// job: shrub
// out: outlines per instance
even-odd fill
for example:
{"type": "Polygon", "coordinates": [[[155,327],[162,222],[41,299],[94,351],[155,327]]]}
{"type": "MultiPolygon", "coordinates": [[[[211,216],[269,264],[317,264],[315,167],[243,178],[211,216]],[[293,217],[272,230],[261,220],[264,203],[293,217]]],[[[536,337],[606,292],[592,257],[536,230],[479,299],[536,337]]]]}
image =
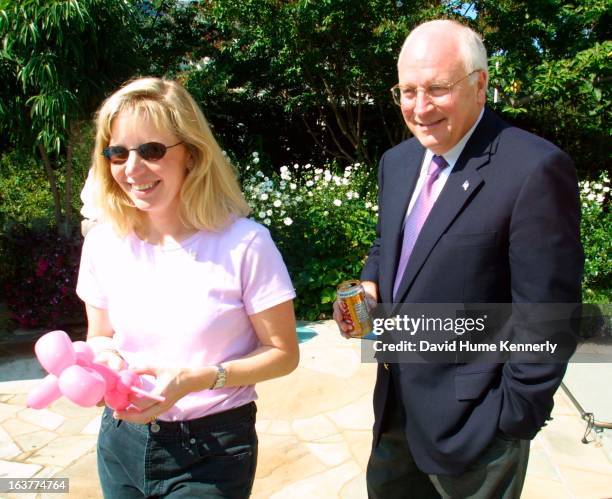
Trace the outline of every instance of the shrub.
{"type": "Polygon", "coordinates": [[[3,260],[2,288],[5,300],[11,313],[11,318],[22,328],[46,327],[56,328],[83,320],[83,305],[75,293],[81,245],[80,238],[71,240],[60,237],[54,227],[33,228],[15,224],[5,232],[0,239],[0,254],[3,260]]]}
{"type": "Polygon", "coordinates": [[[330,317],[337,284],[344,280],[358,277],[375,235],[376,213],[376,190],[372,188],[364,166],[358,163],[349,166],[343,171],[333,164],[318,168],[308,165],[281,166],[280,173],[267,176],[258,168],[259,156],[254,152],[252,162],[243,169],[243,189],[249,203],[253,209],[252,217],[269,228],[287,266],[297,292],[296,311],[299,318],[313,320],[330,317]]]}
{"type": "Polygon", "coordinates": [[[582,208],[582,216],[581,233],[585,254],[585,268],[583,284],[584,301],[590,303],[610,303],[612,296],[612,268],[610,264],[610,256],[612,252],[612,214],[610,208],[610,180],[606,174],[602,172],[596,180],[587,180],[580,182],[580,189],[582,208]]]}

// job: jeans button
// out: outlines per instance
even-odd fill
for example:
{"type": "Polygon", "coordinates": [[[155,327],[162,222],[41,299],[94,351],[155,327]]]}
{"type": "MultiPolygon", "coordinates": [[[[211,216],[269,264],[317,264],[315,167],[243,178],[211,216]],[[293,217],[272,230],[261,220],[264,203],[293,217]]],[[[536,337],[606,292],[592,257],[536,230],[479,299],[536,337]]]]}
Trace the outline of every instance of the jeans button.
{"type": "Polygon", "coordinates": [[[152,433],[157,433],[160,431],[160,427],[158,423],[154,421],[150,425],[150,429],[152,433]]]}

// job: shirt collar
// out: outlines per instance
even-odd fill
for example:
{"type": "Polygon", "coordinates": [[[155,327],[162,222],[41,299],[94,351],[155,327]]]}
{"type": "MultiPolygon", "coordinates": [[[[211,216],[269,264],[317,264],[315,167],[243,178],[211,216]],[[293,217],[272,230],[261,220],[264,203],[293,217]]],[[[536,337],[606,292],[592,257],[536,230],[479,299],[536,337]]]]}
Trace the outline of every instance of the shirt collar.
{"type": "MultiPolygon", "coordinates": [[[[452,169],[457,161],[470,137],[481,120],[484,113],[484,106],[475,123],[466,133],[454,147],[442,155],[451,169],[452,169]]],[[[434,154],[434,153],[427,148],[424,160],[424,165],[429,165],[434,154]]]]}

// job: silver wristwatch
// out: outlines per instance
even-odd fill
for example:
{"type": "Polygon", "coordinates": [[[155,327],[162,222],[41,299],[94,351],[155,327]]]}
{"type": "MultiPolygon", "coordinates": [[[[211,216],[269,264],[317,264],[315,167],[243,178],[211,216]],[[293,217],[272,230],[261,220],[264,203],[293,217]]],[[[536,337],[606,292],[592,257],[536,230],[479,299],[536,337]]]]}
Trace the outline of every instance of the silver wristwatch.
{"type": "Polygon", "coordinates": [[[211,389],[216,390],[214,389],[219,389],[224,387],[226,383],[227,372],[223,366],[219,364],[215,366],[217,370],[215,381],[211,389]]]}

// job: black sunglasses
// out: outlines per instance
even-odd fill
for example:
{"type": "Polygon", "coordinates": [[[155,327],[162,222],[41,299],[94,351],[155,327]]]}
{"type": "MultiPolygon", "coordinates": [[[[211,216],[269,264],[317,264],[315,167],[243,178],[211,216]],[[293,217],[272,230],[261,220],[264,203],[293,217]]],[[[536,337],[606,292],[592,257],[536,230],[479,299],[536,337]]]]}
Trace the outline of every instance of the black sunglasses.
{"type": "Polygon", "coordinates": [[[169,146],[156,142],[150,142],[142,144],[135,148],[127,148],[123,146],[110,146],[103,149],[102,154],[105,157],[112,163],[119,164],[127,161],[130,151],[136,151],[140,157],[148,161],[156,161],[162,159],[165,155],[168,149],[176,146],[182,143],[182,141],[169,146]]]}

